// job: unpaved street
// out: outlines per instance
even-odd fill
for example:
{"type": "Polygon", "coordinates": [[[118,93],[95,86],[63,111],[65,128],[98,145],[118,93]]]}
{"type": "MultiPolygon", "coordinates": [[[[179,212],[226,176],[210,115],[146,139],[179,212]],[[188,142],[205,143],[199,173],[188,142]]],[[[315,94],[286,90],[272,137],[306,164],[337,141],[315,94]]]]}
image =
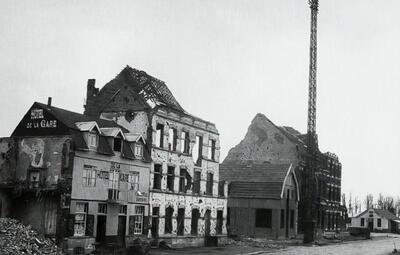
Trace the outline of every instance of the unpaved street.
{"type": "Polygon", "coordinates": [[[333,254],[342,255],[384,255],[392,254],[394,247],[394,242],[397,248],[400,248],[400,240],[397,236],[393,236],[388,238],[374,238],[370,240],[357,241],[339,244],[333,245],[320,246],[304,247],[305,246],[290,247],[283,250],[278,251],[271,253],[272,252],[260,253],[263,254],[271,254],[294,255],[329,255],[333,254]]]}
{"type": "Polygon", "coordinates": [[[263,254],[290,255],[355,255],[385,255],[392,254],[395,242],[397,248],[400,248],[400,235],[395,235],[391,234],[388,238],[387,234],[373,234],[372,239],[370,240],[354,241],[344,243],[324,245],[325,246],[289,246],[288,248],[280,249],[266,249],[254,247],[238,246],[211,247],[193,248],[170,250],[152,250],[150,255],[168,255],[199,254],[231,255],[259,255],[263,254]]]}

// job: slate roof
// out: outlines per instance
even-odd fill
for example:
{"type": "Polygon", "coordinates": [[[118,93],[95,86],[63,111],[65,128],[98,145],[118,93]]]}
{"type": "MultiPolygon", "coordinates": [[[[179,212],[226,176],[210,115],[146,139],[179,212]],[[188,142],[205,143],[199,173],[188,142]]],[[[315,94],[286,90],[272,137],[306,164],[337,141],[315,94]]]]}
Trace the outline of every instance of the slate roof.
{"type": "Polygon", "coordinates": [[[220,180],[230,181],[229,194],[230,197],[245,198],[260,198],[281,199],[282,190],[288,171],[291,171],[291,164],[271,164],[267,162],[243,161],[227,161],[220,165],[220,180]]]}
{"type": "Polygon", "coordinates": [[[388,220],[400,221],[400,218],[396,216],[392,213],[387,210],[374,208],[371,208],[367,209],[352,218],[357,218],[363,215],[369,211],[372,210],[377,214],[381,216],[383,218],[390,219],[388,220]]]}
{"type": "MultiPolygon", "coordinates": [[[[68,127],[72,129],[77,129],[76,122],[89,122],[94,121],[98,124],[100,128],[107,127],[121,127],[115,123],[115,122],[98,118],[94,117],[87,116],[83,114],[70,111],[60,108],[54,106],[48,107],[47,104],[39,103],[40,102],[36,102],[34,103],[38,105],[43,108],[44,108],[52,114],[59,120],[65,124],[68,127]]],[[[124,132],[126,131],[127,133],[127,130],[123,130],[124,132]]]]}
{"type": "Polygon", "coordinates": [[[395,215],[390,212],[386,210],[378,209],[374,209],[377,214],[383,216],[381,217],[386,218],[390,220],[400,220],[400,218],[396,217],[395,215]]]}

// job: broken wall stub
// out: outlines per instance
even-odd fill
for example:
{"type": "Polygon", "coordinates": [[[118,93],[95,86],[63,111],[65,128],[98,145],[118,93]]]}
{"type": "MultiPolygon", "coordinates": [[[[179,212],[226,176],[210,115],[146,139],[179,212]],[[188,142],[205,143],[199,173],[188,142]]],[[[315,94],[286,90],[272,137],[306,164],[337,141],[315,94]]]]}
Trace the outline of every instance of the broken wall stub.
{"type": "Polygon", "coordinates": [[[55,187],[62,176],[63,169],[68,168],[68,166],[62,164],[67,164],[71,161],[65,159],[70,157],[69,152],[69,146],[71,139],[67,135],[62,137],[24,137],[15,139],[18,146],[16,172],[16,181],[22,184],[37,183],[38,187],[55,187]],[[68,144],[66,151],[65,149],[65,144],[68,144]]]}
{"type": "Polygon", "coordinates": [[[13,139],[11,138],[0,138],[0,184],[3,185],[8,185],[12,184],[15,180],[15,176],[16,156],[16,147],[13,139]]]}
{"type": "Polygon", "coordinates": [[[243,160],[266,161],[273,163],[291,163],[296,167],[299,165],[304,148],[291,140],[285,135],[281,129],[276,126],[267,118],[261,114],[257,114],[249,127],[245,137],[239,144],[230,150],[224,161],[235,160],[243,160]]]}

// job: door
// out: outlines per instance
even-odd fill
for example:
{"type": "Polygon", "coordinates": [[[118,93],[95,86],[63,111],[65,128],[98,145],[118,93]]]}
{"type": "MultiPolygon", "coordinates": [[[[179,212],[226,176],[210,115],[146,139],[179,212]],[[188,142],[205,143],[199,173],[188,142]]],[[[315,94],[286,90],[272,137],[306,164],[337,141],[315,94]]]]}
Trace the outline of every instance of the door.
{"type": "Polygon", "coordinates": [[[373,231],[374,221],[373,217],[372,219],[371,217],[368,222],[368,227],[371,232],[373,231]]]}
{"type": "Polygon", "coordinates": [[[98,215],[97,218],[97,225],[96,238],[96,242],[100,243],[100,245],[103,245],[105,240],[106,232],[106,222],[107,216],[103,215],[98,215]]]}
{"type": "Polygon", "coordinates": [[[152,218],[151,233],[153,238],[158,238],[159,226],[159,207],[153,207],[152,218]]]}
{"type": "Polygon", "coordinates": [[[209,210],[208,209],[205,213],[204,217],[205,227],[205,236],[210,236],[211,222],[211,211],[209,210]]]}
{"type": "Polygon", "coordinates": [[[125,244],[126,228],[126,216],[122,215],[121,215],[119,216],[118,217],[118,236],[121,242],[123,248],[124,246],[125,248],[125,244]]]}

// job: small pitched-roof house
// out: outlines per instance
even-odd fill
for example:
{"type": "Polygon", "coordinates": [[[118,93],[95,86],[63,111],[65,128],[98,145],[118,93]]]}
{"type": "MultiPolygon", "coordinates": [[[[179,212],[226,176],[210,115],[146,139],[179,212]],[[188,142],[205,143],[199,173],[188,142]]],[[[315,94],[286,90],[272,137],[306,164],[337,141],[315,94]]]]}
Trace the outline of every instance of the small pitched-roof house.
{"type": "Polygon", "coordinates": [[[237,161],[225,161],[220,167],[220,179],[228,182],[228,209],[229,213],[228,217],[230,234],[234,235],[257,236],[271,238],[281,238],[296,235],[297,231],[297,205],[299,198],[299,189],[297,179],[291,164],[271,164],[267,162],[237,161]]]}
{"type": "Polygon", "coordinates": [[[351,227],[369,228],[372,232],[383,232],[400,233],[400,229],[399,228],[400,224],[400,220],[397,216],[390,212],[382,209],[371,208],[364,211],[358,215],[351,218],[351,227]]]}

